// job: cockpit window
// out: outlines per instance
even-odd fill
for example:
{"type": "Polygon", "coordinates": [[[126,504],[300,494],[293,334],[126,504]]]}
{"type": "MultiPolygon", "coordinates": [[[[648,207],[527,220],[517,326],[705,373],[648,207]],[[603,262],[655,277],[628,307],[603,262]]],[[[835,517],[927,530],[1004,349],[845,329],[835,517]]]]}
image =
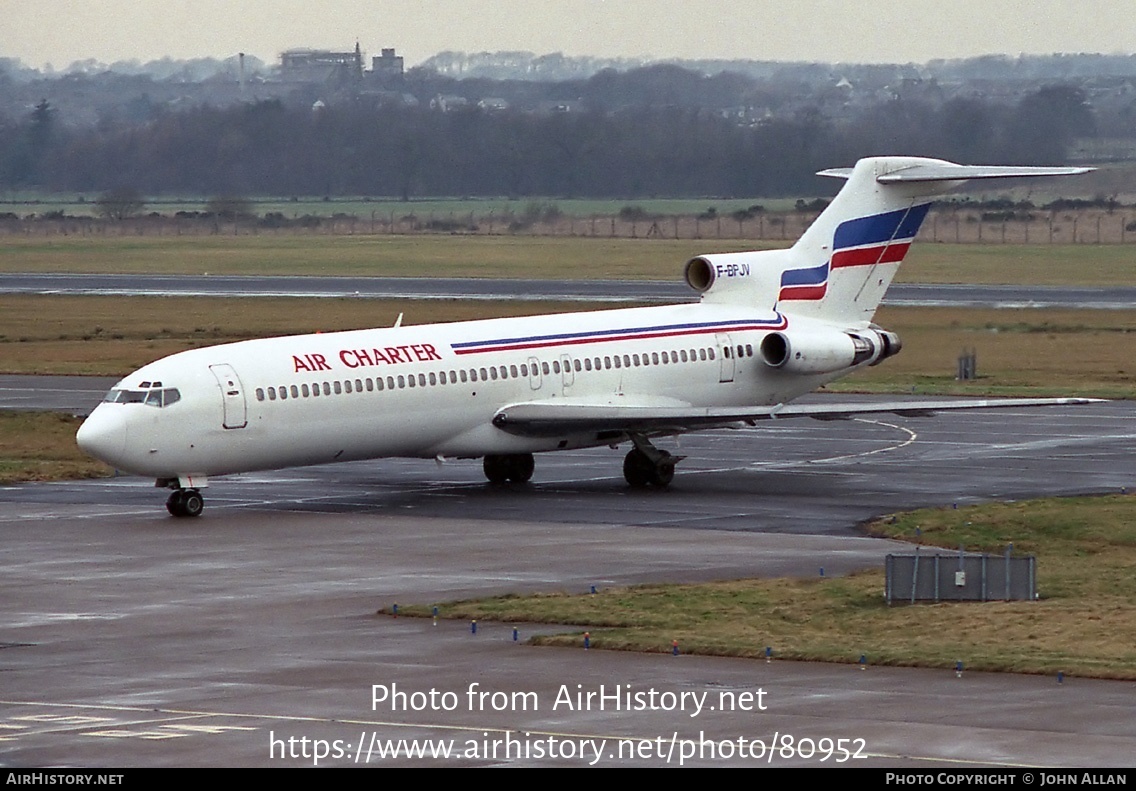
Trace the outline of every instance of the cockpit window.
{"type": "MultiPolygon", "coordinates": [[[[104,399],[104,403],[139,403],[160,408],[173,404],[180,400],[180,391],[175,388],[166,388],[162,389],[138,390],[116,389],[110,390],[104,399]]],[[[154,384],[162,384],[158,382],[154,384]]]]}

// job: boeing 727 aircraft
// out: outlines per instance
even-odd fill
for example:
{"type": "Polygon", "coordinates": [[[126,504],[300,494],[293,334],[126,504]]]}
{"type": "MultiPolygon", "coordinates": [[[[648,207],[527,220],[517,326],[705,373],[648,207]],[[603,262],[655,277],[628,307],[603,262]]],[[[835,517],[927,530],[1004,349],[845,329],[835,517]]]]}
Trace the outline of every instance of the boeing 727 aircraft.
{"type": "Polygon", "coordinates": [[[685,278],[702,298],[690,304],[267,338],[185,351],[146,365],[117,384],[78,430],[77,441],[85,451],[123,471],[155,478],[158,486],[173,489],[166,506],[174,516],[196,516],[203,510],[202,488],[217,475],[380,457],[484,458],[484,473],[491,482],[528,482],[534,471],[534,453],[631,442],[622,470],[629,485],[667,487],[681,458],[655,446],[652,439],[701,429],[796,417],[831,419],[867,413],[917,414],[949,409],[1076,403],[1084,399],[1024,399],[795,406],[792,400],[859,368],[879,363],[900,351],[900,339],[871,320],[936,195],[971,179],[1072,175],[1088,169],[967,166],[926,158],[882,157],[860,160],[854,168],[819,173],[848,181],[827,208],[790,249],[699,256],[686,263],[685,278]]]}

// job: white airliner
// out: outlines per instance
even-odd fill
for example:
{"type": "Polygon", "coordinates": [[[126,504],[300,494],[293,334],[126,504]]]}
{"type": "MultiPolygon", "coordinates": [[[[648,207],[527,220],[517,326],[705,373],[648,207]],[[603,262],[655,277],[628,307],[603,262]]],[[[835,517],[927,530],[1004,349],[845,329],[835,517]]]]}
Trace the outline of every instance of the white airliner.
{"type": "Polygon", "coordinates": [[[533,453],[631,442],[622,470],[630,486],[667,486],[681,457],[655,447],[651,439],[711,427],[753,425],[759,420],[799,417],[830,419],[874,412],[917,414],[949,409],[1081,403],[1087,399],[1024,399],[792,406],[791,400],[862,367],[876,364],[900,351],[900,338],[872,323],[873,315],[919,228],[934,196],[970,179],[1073,175],[1088,169],[964,166],[926,158],[885,157],[860,160],[853,169],[822,171],[819,175],[848,179],[843,189],[791,249],[706,255],[687,262],[685,280],[702,295],[698,303],[269,338],[185,351],[148,364],[120,381],[77,431],[81,448],[118,469],[155,478],[158,486],[173,489],[166,506],[174,516],[197,516],[204,507],[200,491],[214,475],[383,457],[482,458],[490,482],[528,482],[534,471],[533,453]]]}

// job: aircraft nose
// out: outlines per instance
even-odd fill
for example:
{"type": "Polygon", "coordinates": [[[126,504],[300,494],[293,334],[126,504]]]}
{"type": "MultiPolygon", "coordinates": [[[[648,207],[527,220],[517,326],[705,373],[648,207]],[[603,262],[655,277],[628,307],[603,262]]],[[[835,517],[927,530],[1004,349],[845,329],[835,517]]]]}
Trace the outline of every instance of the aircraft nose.
{"type": "Polygon", "coordinates": [[[109,408],[105,405],[100,405],[81,425],[76,436],[77,443],[81,449],[90,455],[103,461],[116,466],[126,450],[127,432],[127,424],[121,407],[109,408]]]}

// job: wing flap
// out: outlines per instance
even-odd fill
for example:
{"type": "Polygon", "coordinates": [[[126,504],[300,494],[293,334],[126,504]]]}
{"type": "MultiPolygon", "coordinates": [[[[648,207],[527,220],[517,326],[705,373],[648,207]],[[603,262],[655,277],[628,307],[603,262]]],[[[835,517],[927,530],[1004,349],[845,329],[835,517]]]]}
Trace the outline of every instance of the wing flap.
{"type": "Polygon", "coordinates": [[[706,428],[756,425],[758,421],[806,417],[821,420],[841,420],[863,415],[891,413],[907,417],[925,417],[944,411],[985,409],[1068,406],[1100,402],[1104,399],[1074,398],[1009,398],[1005,399],[969,399],[828,404],[816,403],[779,405],[768,407],[716,407],[662,406],[641,404],[593,403],[553,399],[515,404],[503,408],[496,413],[492,422],[498,428],[515,435],[542,437],[584,432],[612,432],[658,434],[674,434],[706,428]]]}

